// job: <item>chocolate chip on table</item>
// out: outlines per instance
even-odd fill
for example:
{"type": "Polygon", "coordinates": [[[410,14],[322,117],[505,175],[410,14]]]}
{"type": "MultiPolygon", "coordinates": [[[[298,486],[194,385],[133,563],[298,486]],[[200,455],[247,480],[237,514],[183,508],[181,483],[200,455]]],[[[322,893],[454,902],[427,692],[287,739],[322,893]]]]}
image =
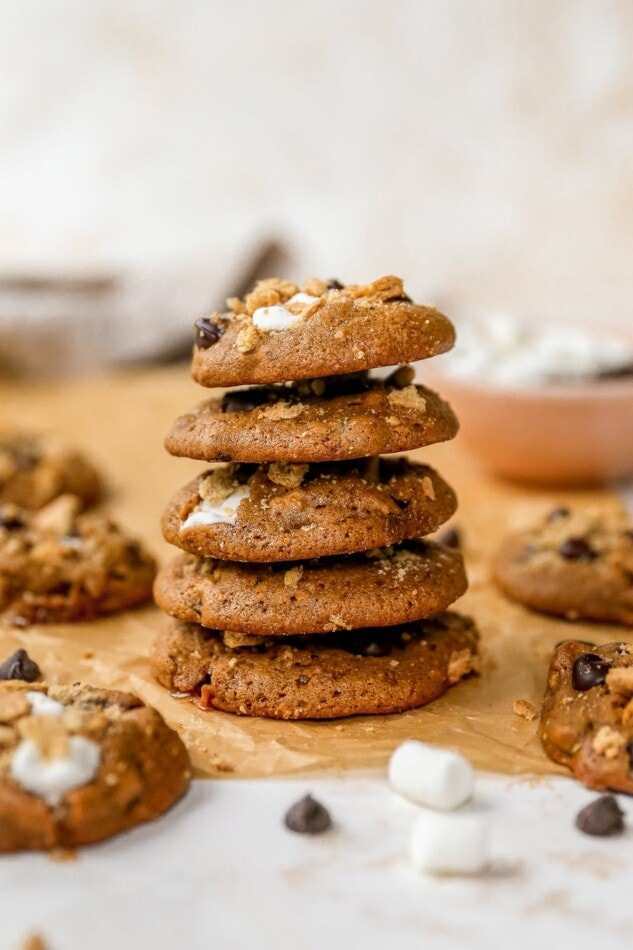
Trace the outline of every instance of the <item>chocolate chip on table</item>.
{"type": "Polygon", "coordinates": [[[284,818],[284,822],[287,828],[300,834],[319,834],[325,832],[331,827],[332,823],[329,813],[326,808],[307,794],[306,796],[298,801],[289,809],[284,818]]]}
{"type": "Polygon", "coordinates": [[[32,682],[36,680],[40,677],[41,673],[39,666],[28,655],[24,649],[18,649],[0,665],[0,680],[21,680],[27,682],[32,682]]]}
{"type": "Polygon", "coordinates": [[[582,809],[576,817],[576,827],[586,834],[597,836],[607,836],[617,834],[623,831],[624,827],[623,812],[620,808],[614,795],[606,794],[601,796],[582,809]]]}
{"type": "Polygon", "coordinates": [[[572,670],[572,682],[573,688],[579,691],[585,691],[604,683],[607,675],[612,665],[596,654],[592,653],[583,653],[574,662],[572,670]]]}
{"type": "Polygon", "coordinates": [[[565,507],[561,506],[552,510],[547,517],[546,521],[550,523],[569,517],[571,511],[565,507]]]}
{"type": "Polygon", "coordinates": [[[593,560],[598,556],[584,537],[572,537],[565,540],[559,547],[559,554],[564,558],[568,560],[593,560]]]}
{"type": "Polygon", "coordinates": [[[339,290],[344,289],[344,285],[340,281],[336,279],[329,279],[327,282],[327,288],[332,289],[339,290]]]}
{"type": "Polygon", "coordinates": [[[216,343],[225,332],[225,327],[207,318],[201,318],[195,321],[194,328],[195,342],[198,348],[205,349],[210,347],[216,343]]]}
{"type": "Polygon", "coordinates": [[[458,528],[453,527],[444,531],[437,539],[439,543],[447,547],[459,550],[462,542],[461,533],[458,528]]]}

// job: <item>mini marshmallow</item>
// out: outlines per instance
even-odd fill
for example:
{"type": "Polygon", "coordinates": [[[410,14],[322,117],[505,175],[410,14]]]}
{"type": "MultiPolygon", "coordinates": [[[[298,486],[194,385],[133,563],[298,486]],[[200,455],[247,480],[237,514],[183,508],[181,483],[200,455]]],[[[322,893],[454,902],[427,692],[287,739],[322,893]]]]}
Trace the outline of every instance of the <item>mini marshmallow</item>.
{"type": "Polygon", "coordinates": [[[208,525],[218,523],[235,524],[237,517],[237,508],[242,500],[250,496],[249,485],[238,485],[228,497],[218,504],[213,504],[205,500],[194,509],[180,526],[180,531],[196,525],[208,525]]]}
{"type": "Polygon", "coordinates": [[[26,696],[31,706],[31,710],[34,715],[51,715],[56,716],[62,714],[65,708],[64,705],[53,699],[44,693],[36,691],[27,691],[26,696]]]}
{"type": "Polygon", "coordinates": [[[470,763],[462,756],[449,750],[437,748],[416,740],[407,740],[395,749],[390,759],[388,769],[388,778],[393,789],[405,797],[419,804],[446,811],[453,810],[466,802],[472,796],[474,785],[474,771],[470,763]]]}
{"type": "Polygon", "coordinates": [[[15,750],[12,758],[10,770],[11,777],[26,790],[42,798],[51,806],[57,806],[66,792],[86,784],[94,778],[99,768],[101,752],[97,744],[81,736],[71,736],[69,740],[68,755],[49,760],[44,757],[37,743],[29,739],[22,740],[15,750]]]}
{"type": "Polygon", "coordinates": [[[487,824],[481,815],[465,813],[447,815],[429,811],[421,813],[413,827],[410,842],[410,855],[412,863],[418,870],[433,874],[475,874],[481,872],[486,866],[489,860],[489,833],[487,824]]]}
{"type": "Polygon", "coordinates": [[[279,305],[258,308],[253,314],[253,323],[258,329],[266,331],[280,331],[285,330],[295,325],[303,319],[302,314],[293,314],[284,307],[279,305]]]}

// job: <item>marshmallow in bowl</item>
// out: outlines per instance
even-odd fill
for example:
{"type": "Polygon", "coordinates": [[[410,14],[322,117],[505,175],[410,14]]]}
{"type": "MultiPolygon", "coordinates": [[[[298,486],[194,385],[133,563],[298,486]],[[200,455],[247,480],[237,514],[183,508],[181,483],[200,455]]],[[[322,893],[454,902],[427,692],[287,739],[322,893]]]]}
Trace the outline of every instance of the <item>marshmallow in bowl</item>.
{"type": "Polygon", "coordinates": [[[446,749],[437,748],[417,740],[407,740],[399,745],[390,758],[388,769],[388,776],[391,787],[401,795],[419,804],[445,811],[449,811],[458,808],[472,796],[475,778],[473,769],[469,761],[459,754],[446,749]]]}
{"type": "Polygon", "coordinates": [[[305,293],[299,292],[289,299],[285,305],[273,305],[256,309],[253,314],[253,323],[258,329],[266,331],[282,331],[295,325],[303,319],[303,315],[293,313],[287,309],[287,305],[296,304],[309,306],[320,298],[305,293]]]}
{"type": "Polygon", "coordinates": [[[444,360],[444,372],[452,377],[479,380],[488,384],[515,387],[587,379],[616,373],[633,364],[633,347],[628,346],[618,337],[577,326],[530,324],[511,315],[501,313],[491,315],[479,324],[463,326],[460,330],[456,347],[444,360]]]}

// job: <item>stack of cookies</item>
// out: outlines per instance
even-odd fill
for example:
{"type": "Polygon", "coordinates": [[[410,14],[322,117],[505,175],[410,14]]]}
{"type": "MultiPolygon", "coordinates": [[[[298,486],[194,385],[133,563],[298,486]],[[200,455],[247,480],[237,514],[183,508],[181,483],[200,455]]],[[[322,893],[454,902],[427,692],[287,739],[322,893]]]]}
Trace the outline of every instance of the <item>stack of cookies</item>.
{"type": "Polygon", "coordinates": [[[454,327],[437,310],[413,304],[398,277],[384,277],[364,287],[310,279],[300,288],[286,280],[259,281],[246,299],[230,298],[228,312],[196,321],[192,372],[202,386],[244,387],[207,400],[177,420],[165,440],[170,454],[224,464],[207,471],[177,492],[163,516],[163,535],[182,552],[160,572],[155,585],[155,601],[172,619],[153,647],[153,667],[158,680],[171,691],[191,694],[202,708],[285,719],[323,719],[349,715],[402,711],[428,703],[473,670],[478,638],[472,621],[446,609],[467,589],[463,562],[458,551],[423,539],[438,529],[456,510],[455,493],[431,467],[403,458],[380,457],[454,438],[458,424],[449,406],[427,388],[413,385],[413,370],[405,364],[447,351],[454,342],[454,327]],[[399,366],[383,379],[369,377],[369,369],[399,366]]]}

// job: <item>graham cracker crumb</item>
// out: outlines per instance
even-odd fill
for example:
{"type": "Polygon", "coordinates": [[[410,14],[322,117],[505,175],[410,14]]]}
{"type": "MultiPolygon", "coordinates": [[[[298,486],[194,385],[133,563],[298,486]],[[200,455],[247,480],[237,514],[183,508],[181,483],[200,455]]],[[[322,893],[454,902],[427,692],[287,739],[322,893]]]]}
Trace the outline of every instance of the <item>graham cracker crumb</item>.
{"type": "Polygon", "coordinates": [[[625,743],[625,739],[623,735],[610,726],[606,725],[600,728],[594,737],[591,744],[594,751],[608,759],[612,759],[618,756],[624,747],[625,743]]]}
{"type": "Polygon", "coordinates": [[[463,650],[453,651],[449,660],[447,674],[449,683],[454,684],[475,670],[473,656],[469,648],[464,648],[463,650]]]}
{"type": "Polygon", "coordinates": [[[404,291],[403,282],[401,278],[391,275],[386,275],[367,285],[348,285],[345,289],[345,294],[353,299],[372,298],[376,298],[379,300],[386,300],[393,297],[404,296],[404,291]]]}
{"type": "Polygon", "coordinates": [[[259,417],[270,421],[274,421],[297,418],[304,410],[304,406],[301,403],[291,404],[281,400],[273,404],[260,407],[258,411],[259,417]]]}
{"type": "Polygon", "coordinates": [[[432,501],[436,500],[436,496],[434,486],[432,481],[429,476],[425,476],[422,480],[422,488],[424,495],[432,501]]]}
{"type": "Polygon", "coordinates": [[[615,693],[627,698],[633,696],[633,666],[629,667],[614,667],[607,673],[606,682],[607,687],[611,693],[615,693]]]}
{"type": "Polygon", "coordinates": [[[246,297],[244,302],[247,314],[251,315],[259,308],[284,303],[298,292],[298,287],[290,281],[276,278],[269,278],[257,281],[254,289],[246,297]]]}
{"type": "Polygon", "coordinates": [[[254,325],[250,324],[242,328],[238,333],[236,339],[236,346],[241,353],[247,353],[255,349],[260,339],[261,335],[258,329],[254,325]]]}
{"type": "Polygon", "coordinates": [[[538,710],[532,703],[524,699],[518,699],[514,701],[513,708],[514,714],[530,721],[534,720],[538,715],[538,710]]]}
{"type": "Polygon", "coordinates": [[[67,756],[69,748],[69,736],[65,724],[60,717],[47,715],[29,716],[20,720],[17,726],[18,731],[23,739],[31,740],[37,745],[45,758],[51,760],[67,756]]]}
{"type": "Polygon", "coordinates": [[[230,467],[226,468],[219,468],[214,470],[200,481],[198,489],[198,493],[201,499],[213,505],[219,504],[229,497],[235,489],[238,484],[234,474],[234,468],[230,467]]]}
{"type": "Polygon", "coordinates": [[[324,628],[329,632],[335,632],[339,629],[351,630],[352,628],[344,619],[341,615],[331,615],[329,618],[330,623],[324,628]]]}
{"type": "Polygon", "coordinates": [[[415,411],[419,413],[425,413],[427,407],[426,400],[418,391],[415,385],[409,385],[402,389],[391,391],[387,397],[390,404],[394,406],[415,411]]]}
{"type": "Polygon", "coordinates": [[[285,572],[284,577],[284,586],[294,589],[297,588],[304,571],[303,566],[298,565],[285,572]]]}
{"type": "Polygon", "coordinates": [[[278,463],[271,463],[268,467],[267,475],[270,481],[287,488],[295,488],[300,486],[309,469],[309,464],[295,464],[280,462],[278,463]]]}
{"type": "Polygon", "coordinates": [[[259,646],[264,642],[264,638],[256,635],[251,635],[233,631],[224,631],[223,636],[224,644],[231,649],[238,649],[242,647],[259,646]]]}
{"type": "Polygon", "coordinates": [[[236,297],[231,297],[226,299],[227,308],[237,315],[246,314],[246,306],[240,298],[236,297]]]}
{"type": "Polygon", "coordinates": [[[328,288],[326,282],[316,277],[310,277],[304,283],[303,288],[303,292],[318,297],[325,293],[328,288]]]}
{"type": "Polygon", "coordinates": [[[21,717],[29,714],[31,707],[28,699],[24,692],[10,692],[3,690],[0,694],[0,723],[8,723],[21,717]]]}

